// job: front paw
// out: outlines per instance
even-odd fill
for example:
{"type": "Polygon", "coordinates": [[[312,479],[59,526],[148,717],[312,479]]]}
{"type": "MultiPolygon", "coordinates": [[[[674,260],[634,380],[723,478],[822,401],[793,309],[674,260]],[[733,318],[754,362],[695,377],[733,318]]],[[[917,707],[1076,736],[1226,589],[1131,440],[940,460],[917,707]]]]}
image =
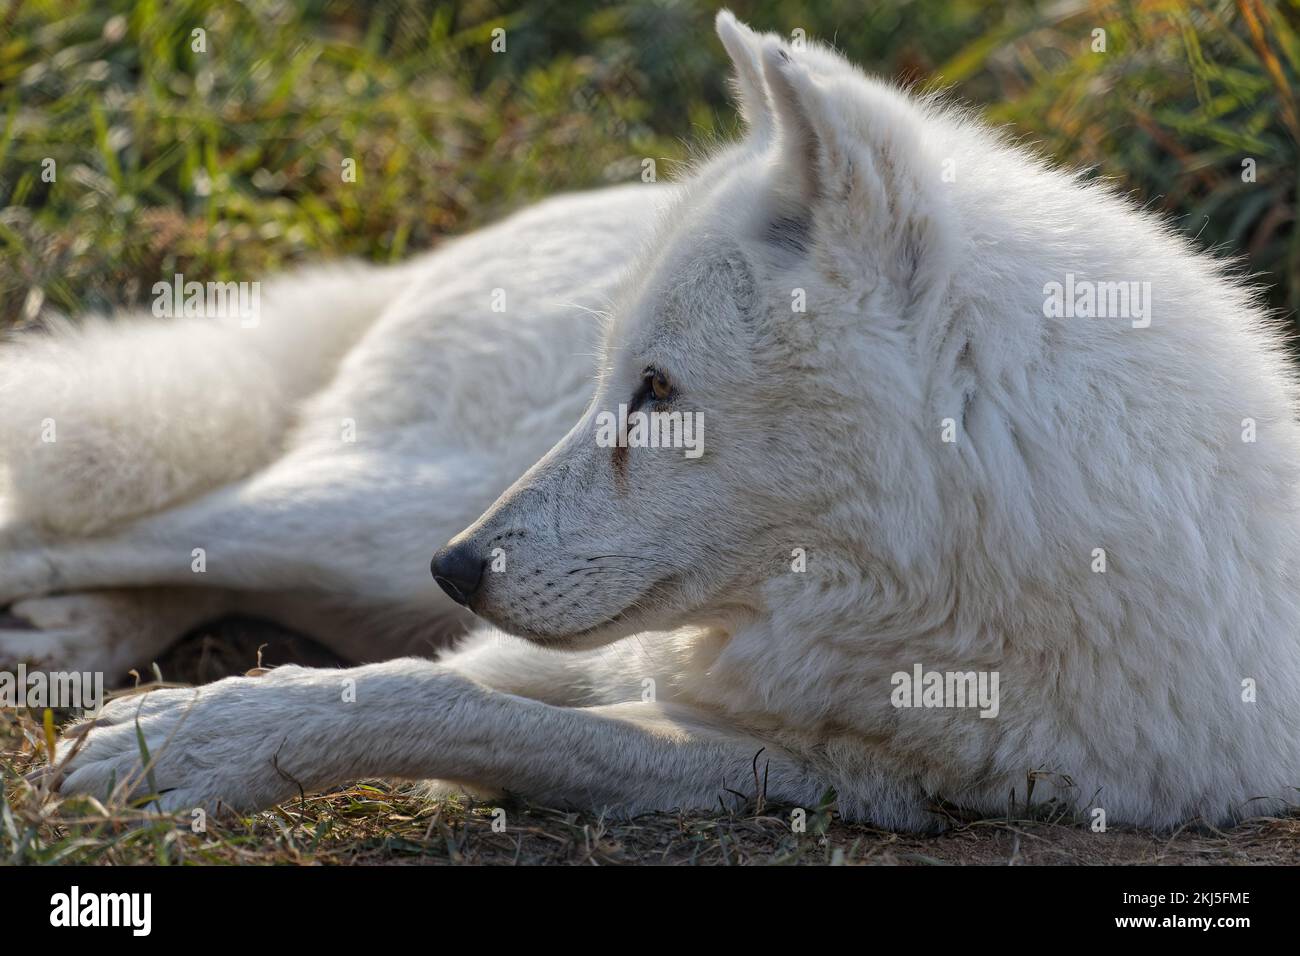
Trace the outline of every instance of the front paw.
{"type": "Polygon", "coordinates": [[[85,794],[104,800],[149,800],[165,813],[184,813],[200,808],[211,814],[223,808],[243,813],[266,808],[298,794],[300,783],[293,766],[311,758],[306,752],[311,729],[303,724],[302,708],[295,706],[295,678],[302,668],[280,668],[264,677],[229,678],[200,688],[160,689],[113,700],[94,718],[70,728],[57,749],[51,785],[63,795],[85,794]]]}

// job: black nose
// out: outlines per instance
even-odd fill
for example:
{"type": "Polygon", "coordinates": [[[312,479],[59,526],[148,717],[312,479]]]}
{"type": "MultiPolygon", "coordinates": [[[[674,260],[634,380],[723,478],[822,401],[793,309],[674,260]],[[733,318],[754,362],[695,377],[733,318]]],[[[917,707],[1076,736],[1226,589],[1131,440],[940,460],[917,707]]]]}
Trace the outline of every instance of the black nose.
{"type": "Polygon", "coordinates": [[[442,548],[432,558],[431,571],[436,582],[446,594],[459,604],[466,605],[478,589],[481,582],[484,563],[477,549],[471,543],[464,542],[442,548]]]}

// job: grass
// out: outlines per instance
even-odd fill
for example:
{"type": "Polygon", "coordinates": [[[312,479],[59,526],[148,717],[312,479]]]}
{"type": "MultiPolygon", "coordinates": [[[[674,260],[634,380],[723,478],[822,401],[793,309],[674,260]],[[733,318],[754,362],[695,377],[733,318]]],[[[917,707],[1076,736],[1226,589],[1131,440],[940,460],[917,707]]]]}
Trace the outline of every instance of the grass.
{"type": "MultiPolygon", "coordinates": [[[[809,815],[806,833],[791,832],[791,808],[747,806],[710,814],[649,814],[630,820],[610,820],[596,813],[573,813],[511,801],[486,806],[462,799],[428,800],[382,781],[365,781],[327,795],[311,796],[235,821],[208,820],[205,833],[192,833],[189,818],[174,819],[83,798],[59,803],[19,785],[10,788],[0,811],[0,861],[12,864],[253,864],[334,865],[342,864],[659,865],[941,865],[1300,864],[1300,818],[1254,820],[1227,831],[1192,827],[1166,834],[1119,828],[1096,834],[1084,823],[1053,818],[1051,810],[962,822],[938,837],[901,834],[839,821],[831,805],[809,815]],[[504,829],[494,828],[494,815],[504,810],[504,829]]],[[[8,755],[6,773],[23,770],[27,762],[8,755]]],[[[31,734],[35,725],[25,721],[22,730],[31,734]]]]}
{"type": "MultiPolygon", "coordinates": [[[[725,90],[725,62],[711,29],[710,3],[491,2],[243,3],[224,0],[0,0],[0,326],[30,321],[46,306],[71,314],[147,303],[151,284],[178,271],[210,280],[251,280],[300,260],[343,255],[395,260],[554,191],[634,179],[649,156],[666,171],[689,155],[688,143],[733,134],[737,124],[725,90]],[[491,52],[491,32],[506,29],[506,52],[491,52]],[[355,161],[355,182],[342,176],[346,161],[355,161]],[[195,29],[203,30],[203,52],[195,52],[195,29]]],[[[896,0],[863,6],[850,0],[736,0],[736,12],[761,27],[828,39],[872,70],[921,87],[946,87],[1063,161],[1089,168],[1165,211],[1206,246],[1242,257],[1288,316],[1300,305],[1300,233],[1295,229],[1300,60],[1297,0],[1170,0],[983,3],[979,0],[896,0]],[[1242,182],[1244,160],[1254,161],[1255,182],[1242,182]],[[1105,30],[1106,52],[1092,50],[1097,29],[1105,30]]]]}
{"type": "Polygon", "coordinates": [[[312,797],[233,823],[212,822],[201,836],[169,820],[102,807],[86,800],[33,812],[19,805],[3,815],[15,851],[6,858],[12,863],[343,865],[348,864],[570,865],[943,865],[1300,864],[1300,820],[1262,820],[1224,832],[1185,830],[1171,835],[1121,829],[1095,835],[1085,827],[1015,817],[969,822],[936,837],[922,837],[845,824],[833,818],[804,834],[792,834],[786,807],[711,814],[650,814],[626,822],[506,802],[504,832],[493,831],[493,808],[455,800],[430,802],[397,791],[381,781],[368,781],[326,796],[312,797]]]}
{"type": "MultiPolygon", "coordinates": [[[[713,5],[697,0],[633,3],[544,0],[512,5],[489,0],[265,3],[208,0],[0,0],[0,328],[35,323],[44,309],[74,314],[142,305],[153,283],[176,272],[207,280],[250,280],[304,260],[343,256],[394,261],[555,191],[634,179],[648,156],[667,174],[698,143],[736,133],[721,50],[711,33],[713,5]],[[507,51],[490,50],[495,28],[506,29],[507,51]]],[[[1300,233],[1295,224],[1300,159],[1300,7],[1295,0],[1070,0],[1063,2],[952,0],[842,0],[734,0],[736,14],[761,28],[827,39],[873,71],[922,88],[945,87],[1049,154],[1114,181],[1140,201],[1165,211],[1203,246],[1243,259],[1281,314],[1293,320],[1300,305],[1300,233]],[[1105,30],[1106,52],[1092,49],[1096,29],[1105,30]]],[[[629,822],[508,803],[506,832],[493,832],[490,807],[427,800],[374,781],[194,834],[127,807],[49,800],[20,781],[22,773],[45,760],[43,714],[0,714],[0,860],[16,863],[86,862],[255,863],[433,862],[924,863],[1300,862],[1300,820],[1254,820],[1225,833],[1203,829],[1157,834],[1114,828],[1102,835],[1045,807],[960,823],[943,836],[922,838],[845,825],[828,805],[803,834],[791,833],[786,808],[749,806],[687,816],[655,815],[629,822]]],[[[159,664],[168,677],[199,682],[247,669],[264,640],[274,660],[325,664],[319,648],[266,626],[227,621],[190,638],[159,664]]]]}

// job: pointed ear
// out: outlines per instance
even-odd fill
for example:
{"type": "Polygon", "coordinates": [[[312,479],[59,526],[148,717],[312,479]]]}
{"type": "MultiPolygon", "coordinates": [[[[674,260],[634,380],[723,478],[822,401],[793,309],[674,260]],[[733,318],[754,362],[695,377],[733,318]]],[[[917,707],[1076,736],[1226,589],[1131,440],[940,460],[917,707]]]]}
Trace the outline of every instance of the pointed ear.
{"type": "Polygon", "coordinates": [[[922,137],[924,114],[903,95],[855,80],[853,68],[825,50],[789,51],[775,38],[767,38],[761,48],[761,61],[770,98],[777,151],[775,185],[778,201],[768,236],[797,249],[809,237],[828,230],[836,233],[836,241],[828,245],[846,255],[846,271],[866,258],[879,264],[881,271],[919,294],[927,288],[942,289],[937,279],[928,285],[917,278],[939,275],[955,260],[955,218],[946,199],[949,187],[940,182],[942,166],[925,146],[922,137]]]}
{"type": "Polygon", "coordinates": [[[812,76],[806,67],[792,58],[780,41],[770,38],[764,41],[760,56],[765,80],[771,95],[773,123],[779,143],[781,167],[789,193],[788,198],[805,208],[826,193],[828,151],[836,149],[834,133],[824,119],[824,102],[812,76]]]}
{"type": "Polygon", "coordinates": [[[719,11],[715,19],[716,31],[735,68],[733,87],[743,118],[753,134],[765,139],[772,129],[772,117],[760,59],[762,38],[746,25],[736,20],[730,11],[725,8],[719,11]]]}

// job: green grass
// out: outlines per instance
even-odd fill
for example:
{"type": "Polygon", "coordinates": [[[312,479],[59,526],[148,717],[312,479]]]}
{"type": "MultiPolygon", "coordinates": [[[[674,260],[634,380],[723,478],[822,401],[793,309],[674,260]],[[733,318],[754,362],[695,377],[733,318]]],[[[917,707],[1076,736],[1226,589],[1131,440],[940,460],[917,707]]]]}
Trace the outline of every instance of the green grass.
{"type": "MultiPolygon", "coordinates": [[[[302,260],[341,256],[394,261],[555,191],[634,179],[649,156],[667,173],[699,143],[733,135],[738,124],[726,94],[726,64],[711,27],[714,6],[697,0],[599,4],[578,0],[359,3],[208,0],[0,0],[0,327],[24,324],[46,307],[72,314],[142,304],[153,283],[177,271],[210,280],[249,280],[302,260]],[[491,52],[491,30],[506,29],[507,52],[491,52]],[[206,51],[191,48],[194,29],[205,30],[206,51]],[[342,175],[347,160],[355,161],[355,182],[342,175]]],[[[736,0],[732,9],[756,27],[826,39],[872,71],[923,87],[943,87],[1063,162],[1084,166],[1169,215],[1202,245],[1241,258],[1285,316],[1300,308],[1300,231],[1296,227],[1300,6],[1296,1],[1052,2],[961,0],[736,0]],[[1106,53],[1091,50],[1092,30],[1106,30],[1106,53]],[[1255,160],[1256,182],[1242,182],[1242,160],[1255,160]]],[[[1021,811],[993,820],[966,821],[941,838],[917,838],[842,824],[830,806],[807,834],[792,834],[785,811],[753,805],[688,816],[656,815],[625,823],[510,803],[505,833],[492,832],[490,809],[458,801],[435,803],[375,782],[193,833],[126,807],[54,800],[19,779],[46,758],[41,714],[0,714],[0,862],[684,862],[1300,862],[1300,821],[1256,820],[1225,834],[1203,830],[1158,835],[1119,829],[1097,835],[1077,821],[1021,811]]],[[[212,655],[204,642],[202,664],[178,670],[188,680],[206,680],[251,665],[251,650],[212,655]]]]}
{"type": "MultiPolygon", "coordinates": [[[[645,156],[667,168],[688,156],[690,143],[733,134],[737,124],[725,92],[725,64],[706,3],[467,2],[247,4],[221,0],[0,0],[0,326],[33,317],[43,303],[66,313],[146,302],[152,283],[177,271],[216,280],[251,279],[303,259],[345,255],[392,261],[554,191],[635,178],[645,156]],[[507,51],[491,52],[491,30],[506,28],[507,51]],[[205,30],[206,52],[191,49],[194,29],[205,30]],[[356,161],[357,181],[344,181],[344,161],[356,161]],[[42,181],[46,160],[54,160],[55,183],[42,181]]],[[[737,12],[759,27],[829,39],[871,70],[921,85],[945,86],[1063,161],[1092,168],[1170,215],[1205,245],[1242,257],[1288,313],[1300,295],[1300,240],[1295,226],[1300,50],[1296,2],[984,3],[980,0],[876,2],[735,2],[737,12]],[[1091,30],[1106,30],[1107,53],[1091,52],[1091,30]],[[1241,182],[1241,162],[1256,162],[1257,182],[1241,182]]]]}

